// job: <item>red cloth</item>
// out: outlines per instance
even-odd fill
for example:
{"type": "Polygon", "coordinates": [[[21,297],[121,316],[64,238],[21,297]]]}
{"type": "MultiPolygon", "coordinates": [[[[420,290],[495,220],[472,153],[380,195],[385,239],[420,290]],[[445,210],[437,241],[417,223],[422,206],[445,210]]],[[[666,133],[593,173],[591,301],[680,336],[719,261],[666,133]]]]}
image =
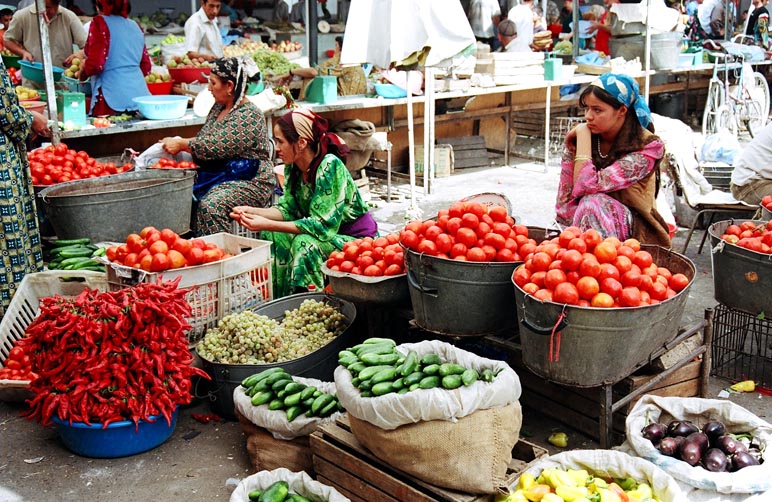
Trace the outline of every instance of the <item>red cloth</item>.
{"type": "Polygon", "coordinates": [[[561,24],[557,23],[548,26],[548,30],[551,32],[553,40],[557,39],[562,32],[563,28],[561,24]]]}
{"type": "Polygon", "coordinates": [[[97,0],[98,5],[102,15],[117,15],[125,18],[128,17],[129,9],[129,4],[128,0],[97,0]]]}
{"type": "MultiPolygon", "coordinates": [[[[611,54],[610,53],[609,44],[610,36],[610,32],[605,31],[599,28],[597,31],[595,38],[595,50],[600,51],[607,55],[611,54]]],[[[606,11],[600,19],[600,23],[604,23],[608,15],[608,11],[606,11]]]]}

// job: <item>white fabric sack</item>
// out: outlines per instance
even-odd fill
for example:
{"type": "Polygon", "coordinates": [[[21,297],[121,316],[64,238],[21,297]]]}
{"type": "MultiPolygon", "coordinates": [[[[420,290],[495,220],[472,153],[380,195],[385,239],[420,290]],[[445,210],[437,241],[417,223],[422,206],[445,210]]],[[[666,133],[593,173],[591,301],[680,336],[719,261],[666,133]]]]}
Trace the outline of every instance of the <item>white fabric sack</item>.
{"type": "Polygon", "coordinates": [[[758,438],[762,451],[772,446],[772,425],[740,406],[729,401],[697,398],[663,397],[645,395],[638,402],[628,416],[626,422],[626,436],[635,454],[656,464],[676,479],[695,488],[726,494],[766,492],[772,489],[772,461],[764,454],[765,462],[757,466],[750,466],[733,473],[725,472],[721,473],[711,472],[699,466],[691,466],[685,462],[659,453],[652,443],[641,435],[641,430],[651,422],[660,422],[666,424],[673,419],[693,421],[699,428],[708,420],[721,420],[730,433],[749,433],[758,438]]]}
{"type": "MultiPolygon", "coordinates": [[[[686,498],[673,478],[661,469],[650,462],[619,451],[609,450],[573,450],[543,458],[525,471],[537,477],[544,469],[558,467],[565,469],[584,469],[600,477],[630,477],[639,482],[647,482],[652,488],[655,494],[661,502],[686,502],[691,500],[686,498]]],[[[513,489],[517,486],[518,479],[508,488],[513,489]]]]}
{"type": "MultiPolygon", "coordinates": [[[[335,421],[342,413],[337,412],[325,418],[317,417],[308,417],[303,413],[291,422],[287,421],[285,410],[269,410],[267,406],[252,406],[250,397],[246,395],[245,388],[240,385],[234,390],[233,397],[235,409],[255,425],[267,429],[276,439],[285,440],[290,440],[297,437],[309,435],[321,425],[335,421]]],[[[293,376],[294,381],[315,387],[320,391],[331,394],[335,394],[336,390],[335,384],[331,382],[324,382],[316,379],[293,376]]]]}
{"type": "Polygon", "coordinates": [[[174,160],[178,162],[183,161],[193,161],[193,158],[191,154],[187,152],[180,152],[176,155],[172,155],[168,153],[163,149],[162,144],[159,142],[152,145],[135,158],[135,168],[139,170],[145,169],[157,163],[160,158],[166,158],[174,160]]]}
{"type": "Polygon", "coordinates": [[[176,56],[183,56],[188,53],[185,47],[185,42],[169,44],[161,44],[161,60],[165,65],[170,61],[176,56]]]}
{"type": "Polygon", "coordinates": [[[265,489],[277,481],[286,481],[289,485],[290,491],[297,493],[315,502],[325,501],[330,502],[351,502],[348,498],[344,496],[334,488],[314,480],[306,472],[293,472],[285,468],[279,468],[272,471],[261,471],[241,480],[230,496],[230,502],[249,502],[248,492],[258,489],[265,489]]]}
{"type": "Polygon", "coordinates": [[[504,406],[518,400],[521,394],[521,386],[518,376],[512,368],[504,362],[483,358],[447,343],[435,340],[397,346],[397,350],[406,356],[411,349],[420,356],[435,352],[444,361],[458,364],[467,368],[475,369],[481,374],[484,369],[489,368],[495,372],[501,370],[491,383],[478,381],[469,386],[463,386],[451,391],[440,388],[418,390],[402,394],[390,393],[377,398],[360,396],[360,391],[353,386],[351,373],[343,366],[337,366],[334,376],[340,402],[351,415],[386,430],[392,430],[404,425],[422,421],[443,420],[455,421],[476,411],[504,406]]]}

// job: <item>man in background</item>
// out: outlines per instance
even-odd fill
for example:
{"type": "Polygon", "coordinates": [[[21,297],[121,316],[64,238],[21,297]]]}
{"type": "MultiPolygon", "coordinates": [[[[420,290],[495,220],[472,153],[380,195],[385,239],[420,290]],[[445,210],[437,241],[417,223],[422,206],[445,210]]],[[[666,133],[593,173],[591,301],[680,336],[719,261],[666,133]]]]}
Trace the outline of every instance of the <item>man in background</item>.
{"type": "Polygon", "coordinates": [[[512,20],[506,19],[500,22],[498,26],[498,39],[500,43],[500,52],[515,52],[515,42],[518,35],[515,23],[512,20]]]}
{"type": "Polygon", "coordinates": [[[515,23],[517,37],[514,43],[513,50],[508,50],[508,52],[531,52],[530,46],[533,41],[534,35],[534,15],[533,6],[534,0],[523,0],[520,5],[513,7],[508,14],[507,18],[515,23]]]}
{"type": "Polygon", "coordinates": [[[732,172],[730,189],[733,196],[738,200],[754,205],[759,203],[764,196],[772,195],[772,122],[757,133],[750,143],[746,145],[735,164],[732,172]]]}
{"type": "Polygon", "coordinates": [[[0,50],[3,50],[5,48],[3,40],[4,35],[8,28],[11,22],[13,15],[13,11],[9,8],[4,8],[0,10],[0,24],[2,24],[2,28],[0,30],[0,50]]]}
{"type": "Polygon", "coordinates": [[[501,12],[498,0],[471,0],[467,14],[472,29],[475,36],[478,41],[488,44],[491,48],[491,50],[495,50],[495,29],[500,20],[501,12]]]}
{"type": "Polygon", "coordinates": [[[210,61],[218,58],[223,57],[223,52],[222,39],[217,20],[221,5],[220,0],[201,0],[201,8],[186,21],[184,26],[185,36],[185,48],[189,58],[201,58],[210,61]]]}

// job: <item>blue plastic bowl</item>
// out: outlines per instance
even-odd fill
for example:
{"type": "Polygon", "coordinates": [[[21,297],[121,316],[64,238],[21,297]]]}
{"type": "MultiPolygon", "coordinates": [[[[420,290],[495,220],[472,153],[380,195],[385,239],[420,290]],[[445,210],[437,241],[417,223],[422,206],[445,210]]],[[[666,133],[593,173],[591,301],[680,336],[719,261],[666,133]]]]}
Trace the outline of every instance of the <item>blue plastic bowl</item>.
{"type": "Polygon", "coordinates": [[[407,97],[407,91],[404,89],[394,84],[388,83],[390,84],[374,83],[376,94],[385,98],[403,98],[407,97]]]}
{"type": "Polygon", "coordinates": [[[170,437],[174,430],[176,425],[178,410],[174,411],[170,427],[163,416],[153,416],[154,422],[140,421],[137,432],[133,421],[123,421],[111,423],[104,430],[101,424],[87,425],[81,422],[73,422],[72,425],[55,417],[53,418],[62,441],[69,450],[81,456],[95,458],[113,458],[129,456],[147,451],[160,445],[170,437]]]}
{"type": "MultiPolygon", "coordinates": [[[[21,72],[23,77],[31,81],[39,83],[45,83],[45,78],[42,64],[39,62],[30,62],[22,60],[19,60],[19,64],[21,68],[21,72]]],[[[64,73],[64,69],[54,66],[52,67],[54,82],[58,82],[62,77],[64,73]]]]}
{"type": "Polygon", "coordinates": [[[146,119],[157,120],[169,120],[182,118],[185,114],[187,108],[188,100],[188,96],[168,95],[152,95],[132,98],[137,105],[139,111],[146,119]]]}

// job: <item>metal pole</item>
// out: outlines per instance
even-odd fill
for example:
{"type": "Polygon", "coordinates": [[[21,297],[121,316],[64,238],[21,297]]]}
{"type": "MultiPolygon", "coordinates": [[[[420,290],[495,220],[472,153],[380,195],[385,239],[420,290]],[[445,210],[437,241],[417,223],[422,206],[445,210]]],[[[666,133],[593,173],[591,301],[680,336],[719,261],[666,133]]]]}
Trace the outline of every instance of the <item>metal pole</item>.
{"type": "Polygon", "coordinates": [[[306,0],[307,16],[308,21],[306,26],[307,44],[308,49],[309,65],[314,68],[318,63],[318,23],[317,0],[306,0]]]}
{"type": "Polygon", "coordinates": [[[730,32],[733,32],[734,20],[733,15],[730,22],[730,0],[725,0],[724,5],[724,37],[723,37],[725,41],[729,41],[731,37],[730,36],[730,32]]]}
{"type": "Polygon", "coordinates": [[[572,38],[573,48],[572,46],[573,60],[575,61],[579,54],[579,12],[579,0],[573,0],[572,20],[573,24],[572,34],[572,38]]]}
{"type": "Polygon", "coordinates": [[[650,15],[651,0],[647,0],[646,22],[645,51],[644,58],[645,56],[644,97],[647,105],[649,101],[650,83],[649,75],[651,60],[650,62],[651,50],[650,15]]]}
{"type": "Polygon", "coordinates": [[[56,98],[54,86],[53,71],[50,48],[48,26],[45,17],[45,0],[36,0],[36,6],[41,47],[42,61],[48,106],[48,111],[51,133],[52,133],[51,140],[54,145],[59,144],[58,113],[56,103],[56,98]]]}

